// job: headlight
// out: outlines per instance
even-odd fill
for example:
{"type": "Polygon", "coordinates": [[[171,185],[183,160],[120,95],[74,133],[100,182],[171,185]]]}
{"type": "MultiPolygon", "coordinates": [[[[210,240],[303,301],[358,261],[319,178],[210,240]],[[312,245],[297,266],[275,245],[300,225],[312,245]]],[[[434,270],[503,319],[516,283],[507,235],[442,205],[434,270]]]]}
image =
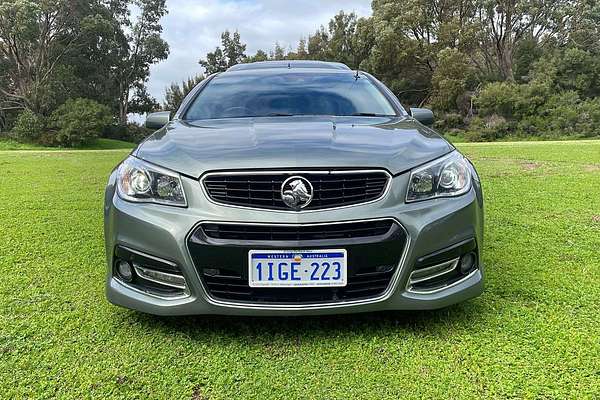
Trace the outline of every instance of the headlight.
{"type": "Polygon", "coordinates": [[[133,157],[129,157],[119,166],[117,174],[117,181],[118,195],[125,200],[135,202],[147,202],[186,207],[187,203],[180,176],[176,173],[144,162],[133,157]]]}
{"type": "Polygon", "coordinates": [[[407,203],[441,197],[448,197],[461,195],[469,191],[471,187],[471,170],[470,165],[467,159],[456,151],[446,156],[411,171],[406,199],[407,203]]]}

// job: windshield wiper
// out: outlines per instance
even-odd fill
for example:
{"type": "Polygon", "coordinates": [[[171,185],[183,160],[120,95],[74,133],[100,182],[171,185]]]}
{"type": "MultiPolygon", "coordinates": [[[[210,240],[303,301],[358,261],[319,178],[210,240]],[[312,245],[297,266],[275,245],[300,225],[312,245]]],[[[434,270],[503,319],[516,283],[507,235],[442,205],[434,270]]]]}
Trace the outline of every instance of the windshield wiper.
{"type": "Polygon", "coordinates": [[[286,113],[270,113],[265,116],[267,116],[271,117],[272,116],[294,116],[294,114],[286,113]]]}
{"type": "Polygon", "coordinates": [[[390,115],[381,114],[373,113],[361,112],[359,113],[353,113],[352,116],[361,116],[378,117],[385,117],[390,115]]]}

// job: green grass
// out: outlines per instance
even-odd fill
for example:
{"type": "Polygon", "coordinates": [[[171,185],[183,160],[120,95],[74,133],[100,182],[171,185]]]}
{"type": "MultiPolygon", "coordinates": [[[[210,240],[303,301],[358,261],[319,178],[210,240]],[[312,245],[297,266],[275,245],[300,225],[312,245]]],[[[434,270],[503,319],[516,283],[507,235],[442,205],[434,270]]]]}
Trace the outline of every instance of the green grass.
{"type": "MultiPolygon", "coordinates": [[[[536,136],[522,136],[510,135],[496,140],[493,142],[527,142],[534,141],[538,142],[567,141],[594,140],[600,140],[600,137],[591,137],[589,138],[573,136],[552,137],[536,136]]],[[[449,141],[453,143],[465,143],[470,142],[465,136],[465,132],[450,131],[443,134],[444,137],[449,141]]]]}
{"type": "Polygon", "coordinates": [[[154,317],[112,306],[104,299],[104,255],[102,231],[102,195],[108,172],[127,152],[66,152],[0,153],[0,377],[0,398],[57,398],[310,399],[336,399],[538,398],[543,399],[600,398],[600,142],[463,144],[459,147],[474,160],[482,176],[487,201],[484,258],[488,274],[487,291],[479,298],[443,310],[428,312],[394,312],[313,318],[154,317]]]}
{"type": "MultiPolygon", "coordinates": [[[[101,138],[92,143],[72,150],[96,150],[129,149],[134,149],[135,144],[119,140],[101,138]]],[[[0,151],[11,150],[64,150],[64,149],[53,147],[46,147],[36,144],[20,143],[10,139],[0,138],[0,151]]]]}

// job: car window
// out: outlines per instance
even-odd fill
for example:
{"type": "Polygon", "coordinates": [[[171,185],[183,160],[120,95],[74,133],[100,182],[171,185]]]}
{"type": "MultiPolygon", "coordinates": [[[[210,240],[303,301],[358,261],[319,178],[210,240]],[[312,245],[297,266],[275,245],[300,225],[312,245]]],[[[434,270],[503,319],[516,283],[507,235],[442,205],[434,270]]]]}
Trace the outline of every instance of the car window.
{"type": "Polygon", "coordinates": [[[289,72],[273,74],[224,74],[213,78],[194,100],[185,115],[186,120],[297,115],[331,115],[335,116],[370,115],[396,115],[396,112],[388,100],[370,80],[364,76],[356,77],[354,73],[316,73],[289,72]]]}

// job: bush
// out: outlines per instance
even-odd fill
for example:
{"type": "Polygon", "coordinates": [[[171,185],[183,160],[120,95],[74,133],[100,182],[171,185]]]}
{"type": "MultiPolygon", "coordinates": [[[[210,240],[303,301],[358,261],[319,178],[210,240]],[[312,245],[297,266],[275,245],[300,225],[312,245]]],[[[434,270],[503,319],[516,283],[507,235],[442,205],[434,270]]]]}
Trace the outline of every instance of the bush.
{"type": "Polygon", "coordinates": [[[475,102],[478,107],[478,117],[473,119],[468,127],[469,132],[465,136],[470,140],[478,141],[487,140],[494,140],[507,136],[559,138],[568,137],[590,137],[600,135],[600,99],[582,99],[576,91],[562,91],[552,90],[553,86],[547,82],[537,78],[526,84],[504,83],[493,83],[486,85],[476,97],[475,102]]]}
{"type": "Polygon", "coordinates": [[[33,111],[26,109],[19,114],[15,121],[10,133],[10,137],[21,142],[33,142],[37,141],[44,131],[45,127],[45,122],[43,117],[34,113],[33,111]]]}
{"type": "Polygon", "coordinates": [[[110,109],[106,106],[89,99],[77,98],[79,99],[70,99],[53,112],[50,118],[50,127],[54,132],[53,138],[54,144],[69,147],[75,147],[91,143],[100,136],[104,128],[112,123],[112,118],[110,109]]]}
{"type": "Polygon", "coordinates": [[[127,141],[136,143],[140,143],[142,141],[151,134],[154,132],[152,130],[145,128],[145,126],[134,123],[128,123],[126,128],[127,134],[127,141]]]}
{"type": "Polygon", "coordinates": [[[486,85],[474,99],[479,114],[484,116],[496,114],[508,118],[512,117],[514,113],[514,106],[518,98],[518,94],[517,85],[504,82],[495,82],[486,85]]]}
{"type": "Polygon", "coordinates": [[[468,141],[478,142],[483,141],[494,141],[502,138],[511,133],[514,129],[514,123],[509,122],[504,117],[494,114],[485,118],[477,117],[473,118],[469,126],[469,130],[465,133],[464,138],[468,141]]]}
{"type": "Polygon", "coordinates": [[[529,115],[520,120],[517,126],[518,135],[531,135],[557,138],[564,137],[590,137],[600,135],[600,101],[596,99],[582,101],[576,92],[568,91],[551,96],[544,105],[540,106],[535,114],[529,115]]]}
{"type": "Polygon", "coordinates": [[[460,128],[464,126],[464,119],[461,114],[455,113],[446,113],[448,114],[439,113],[436,117],[434,124],[434,128],[443,132],[454,129],[460,128]]]}
{"type": "Polygon", "coordinates": [[[129,123],[126,125],[112,125],[108,126],[104,129],[102,133],[102,137],[112,139],[122,140],[128,142],[139,143],[151,134],[153,131],[148,129],[141,125],[134,123],[129,123]]]}
{"type": "Polygon", "coordinates": [[[474,74],[472,69],[467,61],[467,57],[457,49],[449,48],[445,48],[438,53],[438,64],[431,78],[432,93],[430,101],[432,106],[435,110],[445,111],[460,110],[459,99],[461,103],[466,90],[472,83],[474,74]]]}

